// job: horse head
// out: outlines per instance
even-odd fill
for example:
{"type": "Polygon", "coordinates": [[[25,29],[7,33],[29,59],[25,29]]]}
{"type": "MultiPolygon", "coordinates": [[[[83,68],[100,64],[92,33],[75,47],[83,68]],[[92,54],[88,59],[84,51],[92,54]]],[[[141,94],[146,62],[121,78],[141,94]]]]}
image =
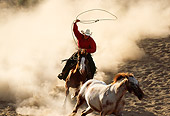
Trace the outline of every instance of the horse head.
{"type": "Polygon", "coordinates": [[[138,81],[134,76],[134,75],[130,73],[131,74],[127,74],[126,78],[128,79],[127,84],[126,82],[127,89],[129,92],[130,93],[134,93],[134,95],[138,97],[139,101],[140,100],[144,97],[144,93],[143,92],[139,86],[139,82],[138,81]]]}
{"type": "Polygon", "coordinates": [[[87,73],[87,64],[88,66],[87,52],[84,50],[80,50],[82,51],[78,51],[78,65],[77,63],[79,71],[81,75],[83,75],[87,73]]]}
{"type": "Polygon", "coordinates": [[[125,83],[127,89],[129,93],[134,93],[134,95],[138,97],[139,101],[140,100],[144,97],[144,94],[142,90],[140,89],[139,84],[139,83],[132,73],[119,73],[114,77],[113,84],[120,80],[124,80],[125,79],[126,80],[125,83]]]}

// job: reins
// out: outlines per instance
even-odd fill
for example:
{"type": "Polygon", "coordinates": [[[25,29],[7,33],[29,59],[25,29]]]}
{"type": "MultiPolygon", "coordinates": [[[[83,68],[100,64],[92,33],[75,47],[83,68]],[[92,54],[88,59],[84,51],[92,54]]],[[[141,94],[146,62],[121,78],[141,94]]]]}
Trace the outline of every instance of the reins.
{"type": "MultiPolygon", "coordinates": [[[[77,58],[78,57],[74,56],[71,58],[69,59],[71,60],[77,60],[77,58]]],[[[68,59],[65,59],[61,61],[61,63],[66,62],[64,61],[70,60],[68,59]]]]}

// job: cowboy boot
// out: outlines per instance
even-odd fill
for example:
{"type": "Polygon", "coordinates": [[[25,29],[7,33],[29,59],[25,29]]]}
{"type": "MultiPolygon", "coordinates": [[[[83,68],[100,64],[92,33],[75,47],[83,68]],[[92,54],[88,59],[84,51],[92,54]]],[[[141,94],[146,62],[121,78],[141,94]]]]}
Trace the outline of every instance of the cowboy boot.
{"type": "Polygon", "coordinates": [[[60,80],[63,79],[63,73],[59,73],[61,74],[57,74],[59,75],[57,76],[60,80]]]}

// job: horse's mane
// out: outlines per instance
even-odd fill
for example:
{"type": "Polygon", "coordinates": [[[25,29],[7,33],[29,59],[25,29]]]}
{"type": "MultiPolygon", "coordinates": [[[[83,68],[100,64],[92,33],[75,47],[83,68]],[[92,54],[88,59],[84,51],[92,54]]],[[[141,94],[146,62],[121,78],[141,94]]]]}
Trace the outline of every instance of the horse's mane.
{"type": "Polygon", "coordinates": [[[133,74],[131,73],[118,73],[114,78],[112,84],[114,84],[118,81],[127,77],[133,76],[133,74]]]}

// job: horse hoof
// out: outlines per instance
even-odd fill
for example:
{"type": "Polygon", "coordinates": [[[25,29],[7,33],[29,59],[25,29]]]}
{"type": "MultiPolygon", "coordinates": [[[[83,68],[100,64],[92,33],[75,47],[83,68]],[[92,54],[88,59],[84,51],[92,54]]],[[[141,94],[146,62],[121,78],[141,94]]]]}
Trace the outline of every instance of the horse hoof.
{"type": "Polygon", "coordinates": [[[73,94],[71,96],[72,101],[73,100],[74,100],[76,96],[73,94]]]}
{"type": "Polygon", "coordinates": [[[76,113],[74,112],[69,115],[70,116],[75,116],[76,113]]]}
{"type": "Polygon", "coordinates": [[[86,116],[86,114],[84,113],[82,113],[81,116],[86,116]]]}
{"type": "Polygon", "coordinates": [[[71,97],[72,101],[74,99],[74,95],[72,93],[71,97]]]}

